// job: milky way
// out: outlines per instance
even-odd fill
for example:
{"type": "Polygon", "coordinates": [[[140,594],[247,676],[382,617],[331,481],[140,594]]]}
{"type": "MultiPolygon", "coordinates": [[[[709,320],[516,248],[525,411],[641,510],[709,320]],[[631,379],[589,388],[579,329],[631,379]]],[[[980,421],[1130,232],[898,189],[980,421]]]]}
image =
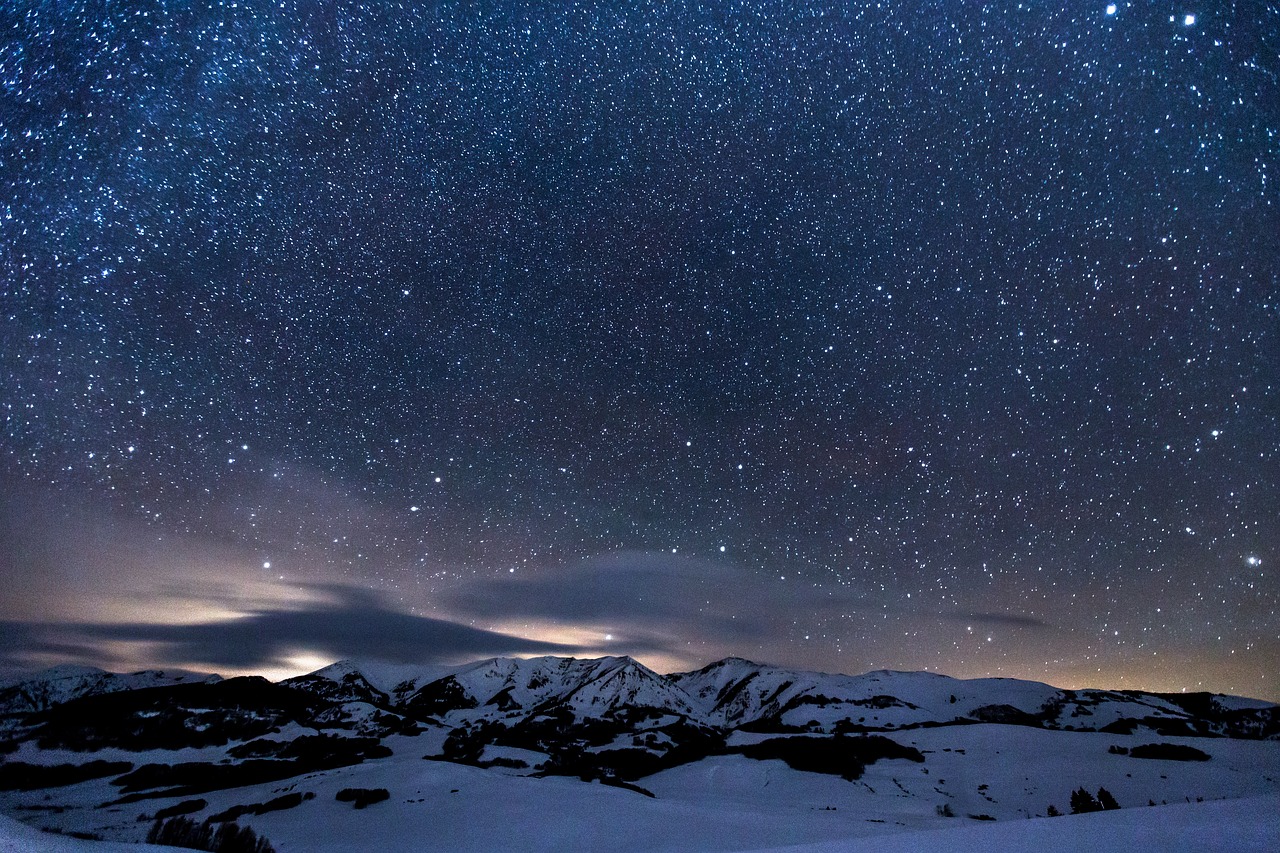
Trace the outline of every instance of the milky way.
{"type": "Polygon", "coordinates": [[[1,617],[7,667],[66,661],[275,671],[378,650],[379,630],[396,634],[389,657],[439,659],[509,652],[633,653],[657,666],[697,665],[726,654],[847,673],[882,667],[1039,678],[1061,684],[1226,690],[1280,699],[1280,343],[1280,14],[1272,4],[657,2],[17,2],[0,8],[0,413],[1,617]]]}

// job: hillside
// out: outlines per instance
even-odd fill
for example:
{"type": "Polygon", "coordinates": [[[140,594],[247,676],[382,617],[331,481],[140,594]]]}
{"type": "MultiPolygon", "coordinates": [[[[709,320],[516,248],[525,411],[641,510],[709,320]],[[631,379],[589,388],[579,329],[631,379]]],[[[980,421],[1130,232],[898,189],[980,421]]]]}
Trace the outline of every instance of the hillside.
{"type": "Polygon", "coordinates": [[[375,832],[378,849],[662,850],[694,847],[728,851],[930,831],[972,824],[974,833],[1070,810],[1075,791],[1112,798],[1121,809],[1280,796],[1280,753],[1276,705],[1234,697],[1059,689],[1046,684],[1006,679],[959,680],[931,673],[875,672],[857,676],[791,671],[730,658],[694,672],[663,676],[626,657],[580,660],[546,657],[416,669],[346,661],[277,684],[256,678],[124,676],[55,670],[21,679],[5,714],[0,781],[0,811],[33,826],[121,841],[141,841],[158,816],[249,825],[283,850],[364,850],[375,832]]]}

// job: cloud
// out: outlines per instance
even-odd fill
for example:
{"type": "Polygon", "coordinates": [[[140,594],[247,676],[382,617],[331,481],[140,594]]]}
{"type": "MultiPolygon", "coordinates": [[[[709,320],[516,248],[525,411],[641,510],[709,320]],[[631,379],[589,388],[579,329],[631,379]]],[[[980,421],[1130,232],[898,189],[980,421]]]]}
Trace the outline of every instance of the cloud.
{"type": "MultiPolygon", "coordinates": [[[[803,666],[846,667],[853,658],[857,666],[882,664],[883,658],[858,642],[861,619],[844,622],[845,617],[858,617],[863,606],[856,587],[823,587],[755,572],[728,559],[695,557],[667,552],[620,551],[552,569],[471,579],[447,593],[440,603],[453,612],[516,625],[524,621],[591,626],[614,637],[610,648],[638,655],[654,652],[673,658],[708,660],[731,654],[803,666]],[[840,625],[852,654],[865,657],[847,658],[829,646],[795,644],[812,632],[797,625],[840,625]]],[[[1042,632],[1053,626],[1032,616],[987,611],[930,612],[901,606],[876,611],[913,624],[922,620],[937,627],[941,620],[1042,632]]]]}
{"type": "Polygon", "coordinates": [[[409,614],[386,607],[373,592],[340,585],[312,587],[328,594],[328,600],[308,602],[297,608],[262,607],[242,616],[192,624],[118,623],[69,623],[46,625],[12,622],[0,623],[0,636],[13,643],[6,657],[9,663],[31,654],[54,654],[71,649],[81,653],[94,648],[93,643],[146,643],[152,647],[149,657],[157,662],[179,666],[209,666],[242,669],[266,669],[280,665],[300,651],[323,658],[356,658],[408,663],[450,662],[500,654],[560,654],[576,652],[577,647],[504,634],[446,620],[409,614]]]}
{"type": "Polygon", "coordinates": [[[444,604],[455,611],[482,618],[539,619],[607,628],[625,642],[629,649],[679,651],[692,642],[704,642],[731,649],[743,648],[774,638],[796,612],[815,614],[841,608],[841,598],[801,585],[780,583],[725,560],[712,560],[662,552],[621,551],[552,570],[516,575],[502,574],[471,581],[447,594],[444,604]]]}
{"type": "Polygon", "coordinates": [[[1049,623],[1038,618],[1012,614],[989,612],[965,612],[963,613],[946,613],[940,614],[942,617],[953,621],[1012,627],[1036,629],[1045,629],[1051,627],[1049,623]]]}
{"type": "Polygon", "coordinates": [[[70,636],[58,626],[7,620],[0,620],[0,673],[7,675],[18,674],[57,663],[76,663],[117,670],[138,669],[134,662],[120,657],[89,638],[70,636]]]}

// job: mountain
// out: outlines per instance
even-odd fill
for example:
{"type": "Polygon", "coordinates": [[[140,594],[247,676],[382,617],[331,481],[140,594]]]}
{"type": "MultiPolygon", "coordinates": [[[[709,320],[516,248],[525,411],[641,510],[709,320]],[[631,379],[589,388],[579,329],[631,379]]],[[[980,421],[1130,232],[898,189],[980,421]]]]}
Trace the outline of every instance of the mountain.
{"type": "Polygon", "coordinates": [[[374,686],[362,672],[351,662],[341,661],[311,673],[287,679],[280,683],[284,686],[303,691],[337,704],[354,703],[363,703],[376,707],[388,707],[393,702],[388,694],[374,686]]]}
{"type": "Polygon", "coordinates": [[[4,722],[78,698],[138,689],[187,683],[210,683],[219,680],[219,676],[178,671],[147,670],[128,674],[116,674],[92,667],[64,665],[0,681],[0,728],[4,722]]]}
{"type": "MultiPolygon", "coordinates": [[[[190,815],[219,824],[246,820],[265,834],[294,838],[293,849],[325,849],[336,840],[311,828],[340,818],[310,803],[316,796],[377,806],[382,796],[394,796],[397,818],[427,834],[436,831],[407,810],[429,797],[440,810],[454,791],[474,791],[489,810],[530,809],[528,821],[556,812],[556,797],[591,801],[590,814],[630,821],[635,801],[597,801],[583,782],[601,783],[627,797],[689,804],[646,824],[669,850],[682,845],[666,824],[713,801],[713,823],[730,803],[750,814],[804,815],[865,833],[867,826],[925,826],[952,813],[1007,821],[1067,808],[1077,788],[1105,789],[1124,806],[1195,799],[1280,794],[1280,707],[1260,701],[1215,695],[1067,689],[1016,679],[957,679],[932,673],[879,671],[854,676],[792,670],[730,657],[692,672],[660,675],[627,656],[586,660],[542,657],[423,667],[344,661],[283,681],[150,672],[121,675],[80,668],[58,668],[0,684],[6,723],[0,731],[0,812],[66,831],[136,842],[153,822],[190,815]],[[812,817],[817,802],[824,811],[854,810],[849,817],[812,817]]],[[[498,847],[511,846],[500,827],[480,833],[498,847]]],[[[468,804],[466,821],[483,820],[468,804]]],[[[794,839],[779,829],[778,845],[794,839]]]]}
{"type": "Polygon", "coordinates": [[[1280,713],[1272,703],[1204,693],[1160,694],[1137,691],[1065,690],[1034,681],[998,678],[964,680],[927,672],[877,671],[855,676],[796,671],[760,665],[738,658],[728,658],[693,672],[673,674],[670,679],[694,698],[711,722],[720,726],[775,731],[864,732],[976,722],[1017,724],[1062,730],[1128,732],[1143,728],[1166,734],[1280,738],[1280,713]]]}
{"type": "Polygon", "coordinates": [[[511,725],[541,715],[567,714],[578,720],[608,720],[647,709],[702,727],[777,732],[879,732],[928,726],[993,722],[1063,730],[1123,732],[1145,729],[1170,735],[1280,738],[1280,712],[1269,702],[1203,693],[1162,694],[1137,691],[1063,690],[1044,683],[1004,678],[963,680],[928,672],[877,671],[855,676],[784,669],[730,657],[695,671],[661,676],[626,656],[584,660],[547,656],[527,659],[495,658],[452,668],[434,668],[419,677],[401,669],[397,686],[390,691],[376,687],[364,672],[377,666],[347,660],[281,683],[328,701],[363,704],[420,721],[453,727],[489,723],[511,725]]]}
{"type": "Polygon", "coordinates": [[[463,668],[426,685],[406,700],[405,709],[453,720],[474,719],[500,719],[564,711],[579,719],[597,719],[613,716],[625,709],[651,708],[684,717],[698,715],[687,695],[670,681],[628,657],[607,657],[594,660],[548,657],[526,659],[490,659],[463,668]],[[472,714],[456,713],[475,710],[472,714]]]}

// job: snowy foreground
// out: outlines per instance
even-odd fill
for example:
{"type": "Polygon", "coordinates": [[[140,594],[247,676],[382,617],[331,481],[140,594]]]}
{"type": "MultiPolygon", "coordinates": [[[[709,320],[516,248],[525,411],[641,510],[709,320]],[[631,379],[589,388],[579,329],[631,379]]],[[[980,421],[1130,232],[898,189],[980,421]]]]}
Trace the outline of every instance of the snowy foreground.
{"type": "Polygon", "coordinates": [[[1134,853],[1138,851],[1160,851],[1164,853],[1273,853],[1280,848],[1280,798],[1266,797],[1210,803],[1173,805],[981,826],[971,825],[926,832],[906,833],[894,836],[778,848],[793,853],[928,853],[991,853],[995,851],[1056,851],[1060,853],[1134,853]]]}
{"type": "MultiPolygon", "coordinates": [[[[301,791],[315,796],[291,809],[240,819],[270,840],[279,853],[360,853],[364,851],[529,851],[638,853],[687,850],[720,851],[793,850],[797,853],[1039,850],[1070,851],[1268,851],[1280,849],[1280,742],[1197,741],[1215,754],[1210,762],[1137,761],[1107,753],[1108,745],[1124,737],[986,725],[914,731],[897,736],[927,752],[924,765],[898,760],[877,761],[858,781],[790,769],[782,761],[757,761],[741,756],[715,756],[642,779],[653,798],[621,788],[560,777],[539,778],[421,758],[422,738],[393,738],[393,757],[289,780],[204,794],[210,812],[301,791]],[[1117,811],[1043,818],[1049,802],[1066,812],[1067,796],[1077,782],[1106,786],[1126,808],[1117,811]],[[358,811],[334,798],[338,790],[350,786],[388,788],[391,798],[358,811]],[[940,817],[938,804],[951,803],[958,817],[940,817]],[[979,813],[996,820],[972,820],[979,813]]],[[[102,809],[111,788],[106,780],[51,791],[64,812],[10,811],[43,804],[28,797],[10,799],[8,813],[36,823],[113,838],[141,839],[150,824],[137,818],[178,801],[173,797],[102,809]]],[[[75,841],[18,825],[20,840],[0,842],[0,851],[116,851],[137,846],[75,841]]],[[[0,825],[0,839],[13,835],[13,821],[0,825]]]]}
{"type": "MultiPolygon", "coordinates": [[[[1263,797],[1207,803],[1185,804],[1002,823],[969,824],[949,828],[786,847],[758,848],[758,852],[817,853],[998,853],[1005,851],[1051,850],[1066,853],[1132,853],[1137,850],[1167,853],[1273,853],[1280,848],[1280,797],[1263,797]]],[[[172,850],[156,846],[78,840],[44,833],[0,816],[0,853],[113,853],[172,850]]],[[[372,827],[363,850],[409,849],[415,845],[387,843],[395,827],[372,827]]],[[[715,849],[716,843],[693,830],[682,849],[715,849]]],[[[529,849],[552,849],[560,846],[530,839],[529,849]]],[[[302,849],[278,839],[279,850],[302,849]]],[[[415,849],[439,849],[423,845],[415,849]]]]}

